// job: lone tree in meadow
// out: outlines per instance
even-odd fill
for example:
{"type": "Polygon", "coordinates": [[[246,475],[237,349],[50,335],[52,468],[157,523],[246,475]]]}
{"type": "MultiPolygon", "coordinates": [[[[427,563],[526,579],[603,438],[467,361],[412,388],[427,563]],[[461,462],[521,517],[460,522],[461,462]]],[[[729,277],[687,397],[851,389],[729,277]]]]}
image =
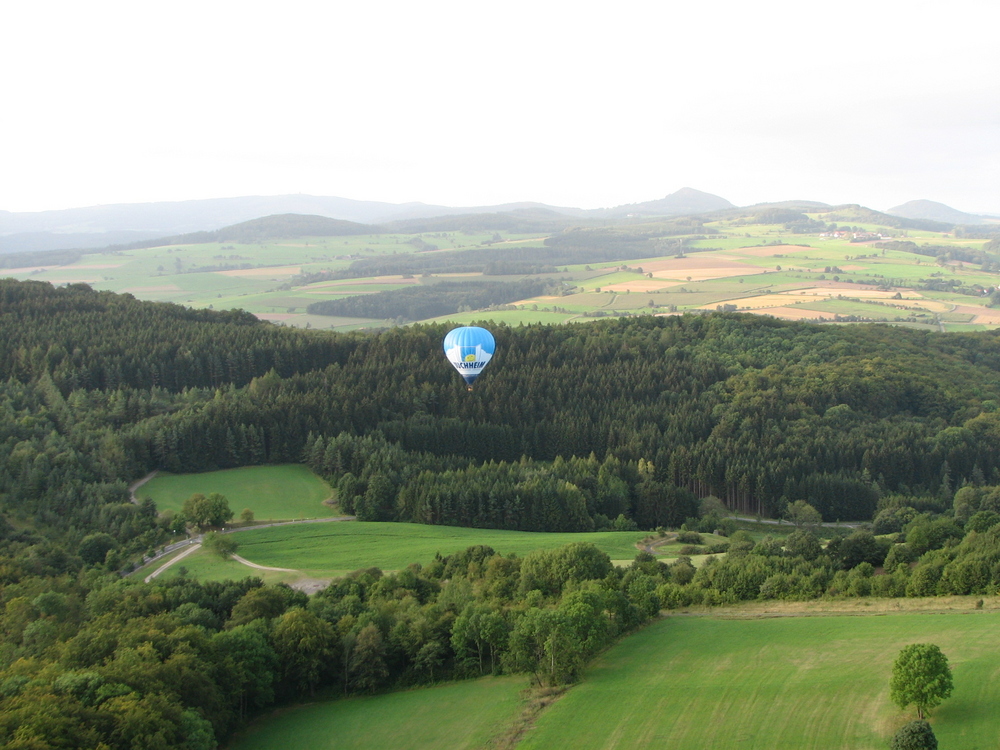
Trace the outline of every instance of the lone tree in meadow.
{"type": "Polygon", "coordinates": [[[953,688],[952,674],[947,659],[938,646],[931,644],[912,644],[902,649],[894,664],[890,681],[890,697],[902,710],[912,703],[917,706],[918,719],[924,720],[926,711],[938,705],[952,694],[953,688]]]}

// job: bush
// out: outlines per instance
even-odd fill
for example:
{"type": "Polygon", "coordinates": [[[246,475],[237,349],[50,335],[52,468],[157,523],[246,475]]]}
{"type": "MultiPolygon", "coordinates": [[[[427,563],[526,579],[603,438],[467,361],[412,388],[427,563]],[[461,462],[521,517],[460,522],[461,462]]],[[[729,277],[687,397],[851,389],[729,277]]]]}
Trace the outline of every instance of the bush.
{"type": "Polygon", "coordinates": [[[687,556],[704,554],[704,549],[700,547],[692,545],[685,545],[680,548],[678,552],[680,556],[687,556]]]}
{"type": "Polygon", "coordinates": [[[937,750],[938,744],[935,736],[928,722],[923,720],[915,720],[904,725],[893,737],[890,744],[891,750],[937,750]]]}
{"type": "Polygon", "coordinates": [[[698,545],[702,544],[703,540],[702,536],[698,532],[692,531],[682,531],[677,536],[677,541],[683,544],[698,545]]]}
{"type": "Polygon", "coordinates": [[[104,562],[108,552],[118,546],[117,541],[107,533],[97,532],[84,537],[79,546],[78,553],[85,563],[90,564],[95,564],[104,562]]]}

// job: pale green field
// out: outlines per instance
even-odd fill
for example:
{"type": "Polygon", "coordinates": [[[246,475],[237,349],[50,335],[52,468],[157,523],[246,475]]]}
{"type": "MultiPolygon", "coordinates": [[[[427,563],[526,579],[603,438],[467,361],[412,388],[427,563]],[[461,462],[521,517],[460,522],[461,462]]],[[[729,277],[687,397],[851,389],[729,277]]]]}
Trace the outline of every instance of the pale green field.
{"type": "Polygon", "coordinates": [[[237,520],[244,507],[254,511],[255,521],[329,517],[337,515],[337,510],[323,503],[333,495],[330,486],[301,463],[275,466],[256,466],[193,474],[173,474],[162,472],[137,490],[137,497],[152,497],[159,511],[170,510],[179,511],[184,501],[194,493],[208,494],[217,492],[226,496],[237,520]]]}
{"type": "Polygon", "coordinates": [[[535,323],[558,324],[577,319],[577,315],[553,312],[543,308],[561,304],[543,301],[539,303],[539,310],[523,309],[509,311],[471,312],[455,314],[432,319],[425,322],[448,322],[463,325],[467,325],[480,321],[487,322],[504,323],[512,326],[535,323]]]}
{"type": "Polygon", "coordinates": [[[299,750],[383,750],[390,748],[401,750],[479,750],[516,718],[522,707],[520,692],[528,683],[523,676],[506,676],[445,684],[376,696],[316,702],[295,708],[257,722],[229,745],[230,750],[272,750],[278,748],[293,748],[299,750]]]}
{"type": "Polygon", "coordinates": [[[904,713],[889,702],[888,685],[892,662],[903,645],[927,641],[940,645],[954,669],[955,694],[932,713],[931,721],[942,748],[970,750],[996,747],[998,730],[994,709],[1000,699],[1000,654],[995,645],[1000,613],[969,613],[963,614],[895,614],[883,616],[782,617],[767,619],[729,619],[679,616],[668,618],[623,641],[593,662],[579,685],[543,713],[518,750],[571,747],[579,750],[654,747],[684,750],[803,748],[882,750],[897,727],[916,716],[913,707],[904,713]]]}

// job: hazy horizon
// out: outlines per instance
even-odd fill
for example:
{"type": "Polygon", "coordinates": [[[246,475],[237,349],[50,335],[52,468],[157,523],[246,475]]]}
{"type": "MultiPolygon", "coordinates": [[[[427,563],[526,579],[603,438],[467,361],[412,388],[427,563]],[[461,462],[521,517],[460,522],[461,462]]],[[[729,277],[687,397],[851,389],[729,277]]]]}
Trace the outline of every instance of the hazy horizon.
{"type": "Polygon", "coordinates": [[[568,207],[599,208],[655,200],[688,185],[741,205],[796,199],[864,205],[882,210],[916,199],[930,199],[970,213],[1000,214],[1000,84],[991,75],[1000,57],[984,31],[1000,18],[1000,8],[984,0],[959,0],[948,5],[850,0],[835,8],[781,1],[664,7],[645,3],[509,3],[501,11],[450,1],[418,6],[399,2],[346,6],[294,1],[277,13],[233,3],[139,5],[116,2],[7,4],[0,18],[11,33],[0,51],[6,116],[0,122],[0,211],[28,212],[118,204],[297,194],[462,207],[528,201],[568,207]]]}

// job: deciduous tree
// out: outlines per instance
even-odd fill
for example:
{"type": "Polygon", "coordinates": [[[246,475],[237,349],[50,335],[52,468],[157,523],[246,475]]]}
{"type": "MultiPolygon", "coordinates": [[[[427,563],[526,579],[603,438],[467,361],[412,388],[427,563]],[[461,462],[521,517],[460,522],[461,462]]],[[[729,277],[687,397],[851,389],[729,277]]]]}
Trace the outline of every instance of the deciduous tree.
{"type": "Polygon", "coordinates": [[[902,650],[894,663],[890,683],[890,695],[892,700],[903,709],[912,704],[916,705],[919,719],[924,719],[925,711],[939,705],[943,700],[951,695],[953,688],[952,674],[947,659],[938,646],[931,644],[911,644],[902,650]]]}

